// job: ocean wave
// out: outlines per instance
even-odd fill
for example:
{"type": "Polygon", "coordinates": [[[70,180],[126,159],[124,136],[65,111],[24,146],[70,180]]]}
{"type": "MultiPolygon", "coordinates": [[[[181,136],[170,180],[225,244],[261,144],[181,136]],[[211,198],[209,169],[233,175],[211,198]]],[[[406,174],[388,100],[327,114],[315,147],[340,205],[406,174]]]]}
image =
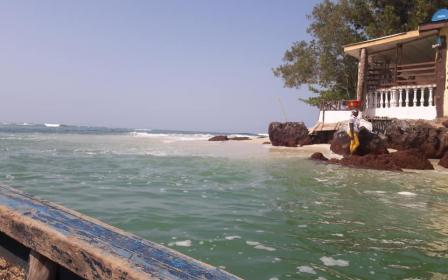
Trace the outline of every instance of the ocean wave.
{"type": "Polygon", "coordinates": [[[168,141],[202,141],[207,140],[214,136],[211,134],[205,134],[199,133],[195,134],[171,133],[151,133],[139,131],[134,131],[129,134],[134,137],[158,138],[168,141]]]}
{"type": "Polygon", "coordinates": [[[44,126],[47,127],[56,128],[61,127],[61,124],[48,123],[44,123],[44,126]]]}

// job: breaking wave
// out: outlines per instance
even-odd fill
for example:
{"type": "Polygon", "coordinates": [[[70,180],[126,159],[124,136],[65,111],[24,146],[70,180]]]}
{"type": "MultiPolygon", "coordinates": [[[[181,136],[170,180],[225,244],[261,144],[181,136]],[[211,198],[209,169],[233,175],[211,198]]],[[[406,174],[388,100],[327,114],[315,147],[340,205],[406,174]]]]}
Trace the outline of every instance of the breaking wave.
{"type": "Polygon", "coordinates": [[[169,141],[205,141],[214,136],[215,135],[204,133],[189,134],[185,133],[153,133],[138,131],[134,131],[129,134],[134,137],[156,138],[157,138],[169,141]]]}

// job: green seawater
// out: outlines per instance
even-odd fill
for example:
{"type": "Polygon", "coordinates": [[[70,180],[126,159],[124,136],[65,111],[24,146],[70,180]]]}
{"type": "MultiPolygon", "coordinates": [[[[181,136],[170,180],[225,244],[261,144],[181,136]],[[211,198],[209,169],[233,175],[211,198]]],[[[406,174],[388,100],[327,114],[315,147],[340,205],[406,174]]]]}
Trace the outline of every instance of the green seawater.
{"type": "Polygon", "coordinates": [[[247,279],[448,279],[448,173],[443,171],[411,172],[388,172],[351,169],[334,165],[319,164],[306,159],[307,154],[288,149],[273,149],[263,145],[240,142],[210,143],[197,135],[115,132],[111,133],[72,131],[58,133],[51,130],[19,130],[9,128],[0,130],[0,183],[21,189],[33,195],[61,204],[148,239],[162,244],[247,279]]]}

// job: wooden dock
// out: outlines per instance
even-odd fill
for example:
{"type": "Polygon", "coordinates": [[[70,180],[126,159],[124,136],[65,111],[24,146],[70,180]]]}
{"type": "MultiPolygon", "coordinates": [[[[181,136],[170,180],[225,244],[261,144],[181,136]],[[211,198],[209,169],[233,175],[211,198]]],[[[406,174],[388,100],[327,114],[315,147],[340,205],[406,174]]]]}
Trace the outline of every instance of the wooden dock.
{"type": "Polygon", "coordinates": [[[210,279],[223,280],[239,278],[224,271],[199,261],[168,248],[126,232],[74,211],[52,203],[38,199],[12,188],[0,186],[0,256],[24,268],[27,273],[27,280],[74,279],[108,279],[115,280],[160,279],[210,279]]]}

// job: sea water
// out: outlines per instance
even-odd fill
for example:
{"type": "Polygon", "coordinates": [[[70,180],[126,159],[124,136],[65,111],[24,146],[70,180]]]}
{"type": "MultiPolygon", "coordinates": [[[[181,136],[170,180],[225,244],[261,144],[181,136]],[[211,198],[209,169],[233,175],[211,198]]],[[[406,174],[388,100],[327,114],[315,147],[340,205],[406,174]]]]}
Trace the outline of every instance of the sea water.
{"type": "Polygon", "coordinates": [[[246,142],[209,142],[205,140],[213,134],[140,130],[34,125],[0,125],[0,183],[18,188],[41,198],[59,203],[223,269],[247,279],[443,279],[448,278],[448,173],[443,171],[407,172],[391,172],[353,169],[317,163],[306,159],[307,154],[288,149],[275,149],[270,146],[246,142]]]}

